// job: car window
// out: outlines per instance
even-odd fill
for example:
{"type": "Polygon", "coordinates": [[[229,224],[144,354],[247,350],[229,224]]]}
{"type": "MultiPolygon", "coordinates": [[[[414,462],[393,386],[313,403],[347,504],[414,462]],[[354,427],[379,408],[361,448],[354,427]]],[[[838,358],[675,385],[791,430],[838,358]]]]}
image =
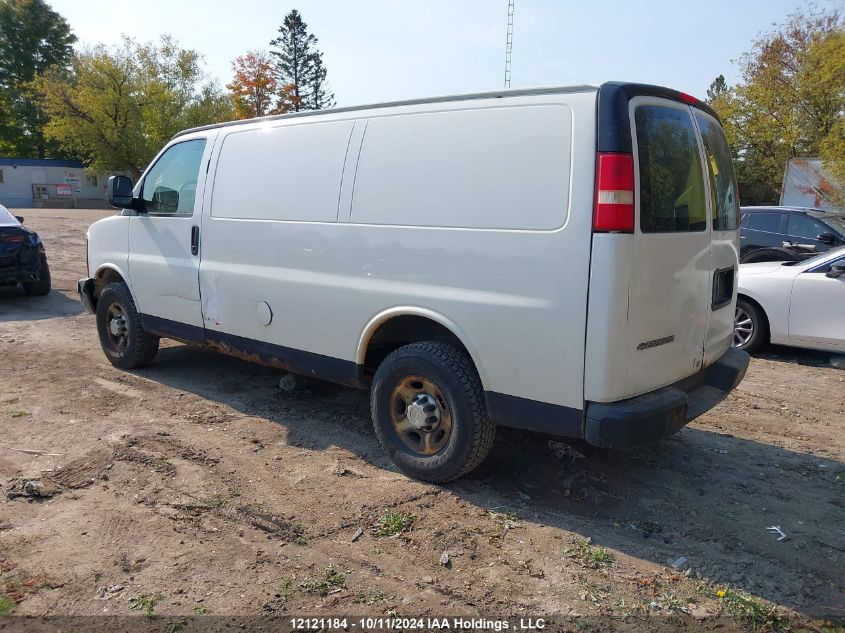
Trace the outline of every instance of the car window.
{"type": "Polygon", "coordinates": [[[166,215],[189,216],[193,214],[197,183],[201,161],[206,142],[205,139],[195,139],[173,145],[161,156],[145,177],[142,194],[146,211],[151,215],[166,215]]]}
{"type": "Polygon", "coordinates": [[[737,220],[739,212],[739,203],[737,193],[737,184],[729,148],[720,125],[711,117],[700,111],[695,111],[695,115],[703,140],[711,188],[713,230],[735,230],[737,226],[737,220]]]}
{"type": "Polygon", "coordinates": [[[748,228],[752,230],[757,230],[771,232],[779,232],[781,217],[781,213],[769,212],[756,212],[749,213],[748,228]]]}
{"type": "Polygon", "coordinates": [[[815,240],[819,234],[825,232],[825,228],[815,220],[804,215],[796,214],[789,214],[787,222],[787,234],[790,236],[815,240]]]}
{"type": "MultiPolygon", "coordinates": [[[[819,254],[804,260],[791,262],[784,262],[783,265],[796,266],[796,265],[805,266],[809,269],[811,269],[820,262],[827,260],[825,271],[829,270],[829,266],[834,263],[842,263],[845,259],[845,248],[842,248],[819,254]]],[[[818,270],[823,270],[820,266],[818,270]]]]}
{"type": "Polygon", "coordinates": [[[15,225],[19,224],[17,220],[11,212],[10,212],[4,207],[0,205],[0,225],[8,225],[10,224],[15,225]]]}
{"type": "Polygon", "coordinates": [[[829,216],[824,218],[823,223],[827,225],[832,228],[842,236],[845,236],[845,218],[829,216]]]}
{"type": "Polygon", "coordinates": [[[706,227],[706,211],[702,167],[692,120],[689,110],[660,106],[644,105],[636,108],[635,115],[639,172],[640,229],[645,233],[705,231],[706,227]]]}

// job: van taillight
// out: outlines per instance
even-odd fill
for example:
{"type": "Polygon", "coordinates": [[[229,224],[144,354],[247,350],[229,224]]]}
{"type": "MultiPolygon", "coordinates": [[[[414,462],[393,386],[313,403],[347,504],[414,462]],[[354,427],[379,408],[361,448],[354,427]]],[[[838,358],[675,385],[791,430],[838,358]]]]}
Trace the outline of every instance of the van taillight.
{"type": "Polygon", "coordinates": [[[599,153],[597,158],[595,182],[596,186],[594,206],[593,228],[594,232],[621,232],[632,233],[634,229],[634,184],[633,155],[624,153],[599,153]]]}
{"type": "Polygon", "coordinates": [[[20,234],[14,235],[5,235],[0,238],[0,242],[7,243],[22,243],[24,240],[24,235],[20,234]]]}

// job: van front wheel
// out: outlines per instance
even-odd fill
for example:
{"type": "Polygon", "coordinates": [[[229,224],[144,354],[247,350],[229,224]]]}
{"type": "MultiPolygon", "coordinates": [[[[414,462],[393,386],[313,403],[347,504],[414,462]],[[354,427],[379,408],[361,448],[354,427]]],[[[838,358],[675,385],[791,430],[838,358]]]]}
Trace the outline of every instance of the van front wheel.
{"type": "Polygon", "coordinates": [[[482,385],[474,366],[465,353],[451,345],[438,342],[421,342],[407,345],[396,350],[383,361],[376,372],[371,391],[371,411],[376,434],[383,448],[402,471],[411,477],[433,483],[442,483],[457,479],[477,467],[489,453],[494,439],[495,424],[488,417],[482,385]]]}
{"type": "Polygon", "coordinates": [[[97,304],[97,327],[101,346],[107,358],[113,365],[122,369],[130,369],[142,367],[150,364],[155,356],[159,346],[159,337],[152,335],[144,330],[131,293],[127,285],[122,282],[115,282],[106,286],[100,294],[97,304]]]}

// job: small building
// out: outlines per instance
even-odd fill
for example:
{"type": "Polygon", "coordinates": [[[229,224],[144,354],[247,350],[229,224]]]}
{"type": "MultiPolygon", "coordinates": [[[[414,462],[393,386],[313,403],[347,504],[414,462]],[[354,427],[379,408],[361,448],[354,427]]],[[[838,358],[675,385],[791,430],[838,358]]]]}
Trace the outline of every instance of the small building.
{"type": "Polygon", "coordinates": [[[0,157],[0,204],[12,208],[97,208],[106,206],[106,193],[107,177],[88,172],[81,161],[48,159],[6,158],[0,157]]]}

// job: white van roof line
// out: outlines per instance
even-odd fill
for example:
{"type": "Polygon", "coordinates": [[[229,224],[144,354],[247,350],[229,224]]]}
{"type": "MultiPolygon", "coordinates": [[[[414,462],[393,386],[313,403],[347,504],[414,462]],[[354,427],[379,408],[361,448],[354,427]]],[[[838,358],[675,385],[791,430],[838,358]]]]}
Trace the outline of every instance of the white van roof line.
{"type": "Polygon", "coordinates": [[[526,89],[514,89],[475,93],[451,95],[380,103],[319,110],[311,110],[232,121],[191,128],[176,133],[173,138],[192,133],[201,131],[265,121],[312,116],[326,114],[343,113],[371,109],[469,100],[554,94],[577,93],[581,92],[598,91],[599,87],[591,85],[573,85],[569,86],[541,87],[526,89]]]}

